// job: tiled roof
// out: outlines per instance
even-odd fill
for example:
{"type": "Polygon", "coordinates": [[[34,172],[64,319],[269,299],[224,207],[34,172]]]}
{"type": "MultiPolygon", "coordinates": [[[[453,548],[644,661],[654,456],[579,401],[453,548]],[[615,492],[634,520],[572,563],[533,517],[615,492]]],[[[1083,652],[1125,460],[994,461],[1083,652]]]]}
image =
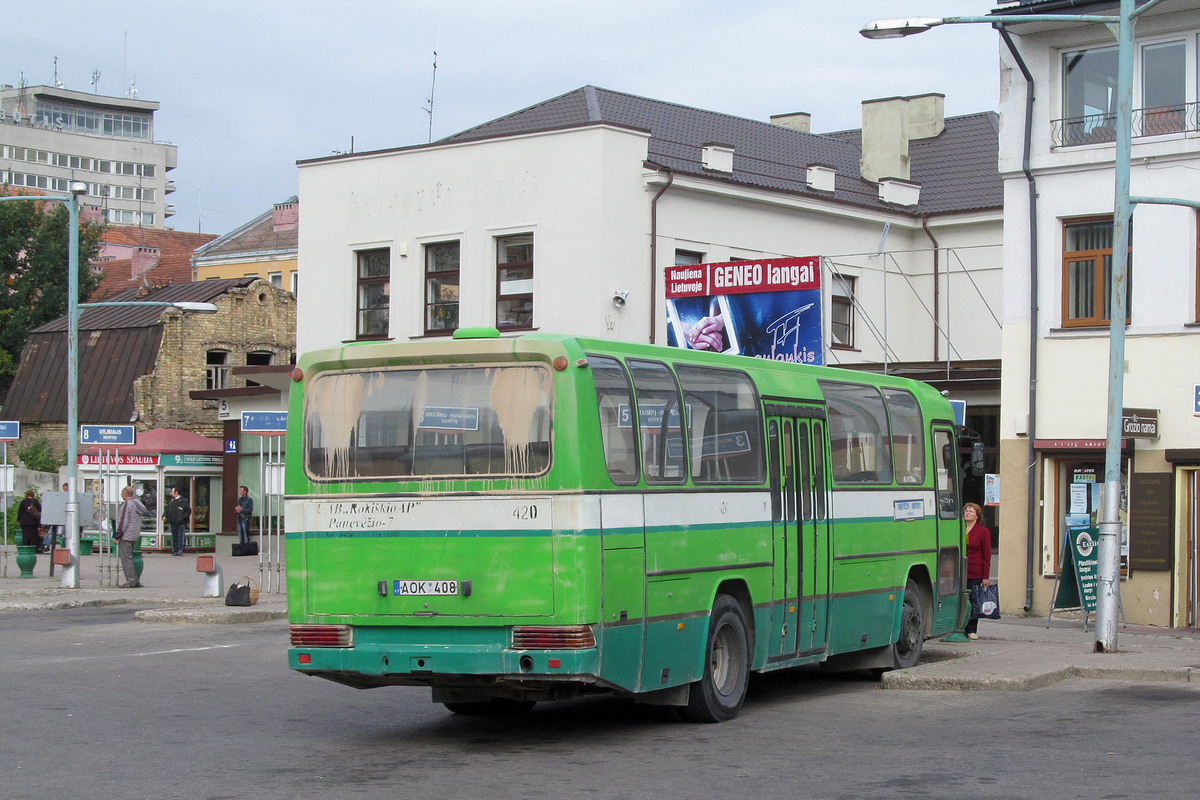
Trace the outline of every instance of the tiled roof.
{"type": "MultiPolygon", "coordinates": [[[[287,251],[296,251],[298,247],[298,227],[282,230],[274,231],[274,210],[272,209],[248,223],[206,244],[196,250],[195,257],[198,261],[209,258],[228,257],[261,253],[287,251]]],[[[285,203],[296,203],[299,199],[293,195],[285,203]]]]}
{"type": "Polygon", "coordinates": [[[102,241],[118,249],[154,248],[158,251],[157,265],[137,275],[133,275],[133,260],[122,258],[100,262],[96,265],[105,273],[103,279],[90,296],[90,300],[110,299],[111,295],[124,289],[143,285],[162,286],[171,283],[184,283],[193,281],[191,257],[196,248],[216,239],[217,235],[127,226],[109,226],[102,234],[102,241]]]}
{"type": "MultiPolygon", "coordinates": [[[[439,140],[436,145],[473,141],[602,123],[649,131],[648,161],[679,172],[871,208],[896,210],[896,206],[879,201],[877,185],[859,177],[861,130],[829,134],[806,133],[768,123],[587,86],[439,140]],[[703,168],[702,147],[713,142],[734,147],[733,175],[722,175],[703,168]],[[817,163],[837,170],[834,193],[811,190],[806,183],[806,168],[817,163]]],[[[1001,208],[1003,203],[1002,183],[998,173],[998,116],[992,112],[947,118],[944,133],[930,139],[913,141],[910,147],[912,181],[921,184],[921,204],[902,209],[913,214],[938,214],[1001,208]]]]}
{"type": "Polygon", "coordinates": [[[118,226],[114,225],[106,228],[102,236],[103,241],[134,247],[157,247],[163,255],[190,254],[201,246],[218,238],[215,234],[208,234],[131,226],[118,226]]]}
{"type": "Polygon", "coordinates": [[[193,277],[190,254],[161,256],[156,266],[136,277],[132,277],[132,259],[119,259],[103,262],[98,265],[105,275],[89,297],[90,301],[109,300],[113,294],[128,288],[136,288],[143,285],[143,281],[152,286],[162,286],[172,283],[191,282],[193,277]]]}

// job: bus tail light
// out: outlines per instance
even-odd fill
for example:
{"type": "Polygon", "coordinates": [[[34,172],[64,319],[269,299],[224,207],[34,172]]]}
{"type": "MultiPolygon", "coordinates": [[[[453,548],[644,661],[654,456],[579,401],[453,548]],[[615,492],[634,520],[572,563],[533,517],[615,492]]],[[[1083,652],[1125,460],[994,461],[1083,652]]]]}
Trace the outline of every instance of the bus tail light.
{"type": "Polygon", "coordinates": [[[588,625],[571,625],[569,626],[517,626],[513,628],[513,649],[589,649],[597,646],[593,630],[588,625]]]}
{"type": "Polygon", "coordinates": [[[352,647],[352,628],[347,625],[301,625],[290,625],[290,638],[292,647],[352,647]]]}

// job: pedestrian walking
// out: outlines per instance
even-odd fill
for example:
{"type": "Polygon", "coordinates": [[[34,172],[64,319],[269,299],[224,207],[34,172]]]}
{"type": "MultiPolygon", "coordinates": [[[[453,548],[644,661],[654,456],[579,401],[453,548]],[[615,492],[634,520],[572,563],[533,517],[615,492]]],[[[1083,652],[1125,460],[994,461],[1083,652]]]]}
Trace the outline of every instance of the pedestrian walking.
{"type": "Polygon", "coordinates": [[[247,544],[249,540],[249,526],[254,507],[254,500],[248,495],[248,486],[242,485],[239,490],[238,506],[235,506],[237,531],[240,544],[247,544]]]}
{"type": "Polygon", "coordinates": [[[172,536],[172,555],[178,556],[183,555],[185,547],[185,528],[190,518],[192,510],[185,495],[181,493],[177,487],[173,487],[170,492],[171,497],[163,517],[170,527],[172,536]]]}
{"type": "Polygon", "coordinates": [[[142,519],[146,512],[145,507],[136,496],[132,486],[124,486],[121,491],[122,502],[118,511],[116,527],[113,536],[118,542],[119,557],[121,568],[126,580],[119,588],[142,588],[135,568],[133,558],[134,546],[140,536],[142,519]]]}

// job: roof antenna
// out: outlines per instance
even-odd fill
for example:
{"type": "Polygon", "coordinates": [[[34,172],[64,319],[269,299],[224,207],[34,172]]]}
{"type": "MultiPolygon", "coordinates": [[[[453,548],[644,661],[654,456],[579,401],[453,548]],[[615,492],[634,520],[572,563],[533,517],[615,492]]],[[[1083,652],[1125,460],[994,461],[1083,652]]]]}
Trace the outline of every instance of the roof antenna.
{"type": "Polygon", "coordinates": [[[427,112],[429,119],[428,142],[432,142],[432,131],[434,108],[434,94],[436,85],[437,51],[433,51],[433,74],[431,84],[431,89],[429,97],[427,98],[428,106],[423,108],[427,112]]]}
{"type": "Polygon", "coordinates": [[[98,69],[94,69],[92,72],[92,78],[91,82],[93,89],[94,94],[98,92],[98,83],[101,76],[101,71],[98,69]]]}
{"type": "Polygon", "coordinates": [[[54,75],[53,80],[55,88],[63,88],[63,83],[59,77],[58,70],[58,58],[56,55],[53,59],[54,67],[54,75]]]}

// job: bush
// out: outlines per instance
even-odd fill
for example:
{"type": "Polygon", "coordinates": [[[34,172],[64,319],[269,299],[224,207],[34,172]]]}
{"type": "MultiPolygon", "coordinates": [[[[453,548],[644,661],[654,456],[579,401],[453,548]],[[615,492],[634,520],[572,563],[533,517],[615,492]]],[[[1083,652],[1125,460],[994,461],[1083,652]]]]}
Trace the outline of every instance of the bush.
{"type": "Polygon", "coordinates": [[[25,467],[31,470],[40,472],[57,473],[60,467],[66,464],[66,453],[56,455],[47,438],[42,435],[35,437],[25,446],[17,449],[16,453],[25,467]]]}

